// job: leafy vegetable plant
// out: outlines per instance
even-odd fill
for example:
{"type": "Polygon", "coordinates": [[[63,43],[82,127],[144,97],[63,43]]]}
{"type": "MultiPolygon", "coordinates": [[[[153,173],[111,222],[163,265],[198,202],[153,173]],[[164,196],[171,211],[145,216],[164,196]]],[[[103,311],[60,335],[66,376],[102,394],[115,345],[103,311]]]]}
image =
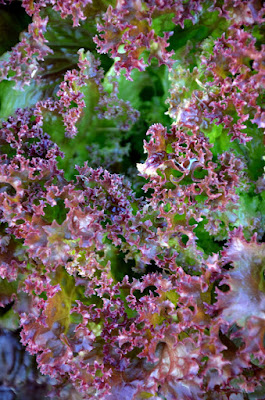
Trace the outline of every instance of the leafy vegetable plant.
{"type": "Polygon", "coordinates": [[[6,311],[0,317],[1,328],[20,329],[21,341],[29,353],[35,355],[41,373],[52,377],[53,387],[50,398],[73,399],[133,400],[152,399],[177,400],[224,400],[265,399],[265,248],[264,239],[265,207],[264,146],[265,111],[264,107],[265,63],[265,5],[260,0],[37,0],[1,1],[0,20],[7,38],[0,43],[0,115],[2,120],[0,130],[0,277],[0,304],[6,311]],[[16,29],[11,31],[9,22],[16,13],[16,29]]]}

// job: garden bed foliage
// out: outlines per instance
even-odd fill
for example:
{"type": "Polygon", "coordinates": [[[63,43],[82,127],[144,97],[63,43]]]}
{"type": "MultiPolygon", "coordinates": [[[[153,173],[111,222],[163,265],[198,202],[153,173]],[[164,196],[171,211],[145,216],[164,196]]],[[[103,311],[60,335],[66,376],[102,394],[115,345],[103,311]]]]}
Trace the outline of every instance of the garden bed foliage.
{"type": "Polygon", "coordinates": [[[264,398],[265,360],[265,205],[264,150],[265,109],[264,102],[265,70],[265,4],[258,0],[38,0],[2,1],[0,5],[0,23],[5,34],[0,41],[0,205],[0,303],[7,311],[0,316],[0,327],[20,331],[22,343],[30,354],[35,355],[41,374],[52,376],[53,388],[49,396],[64,399],[141,400],[146,399],[183,400],[236,400],[264,398]]]}

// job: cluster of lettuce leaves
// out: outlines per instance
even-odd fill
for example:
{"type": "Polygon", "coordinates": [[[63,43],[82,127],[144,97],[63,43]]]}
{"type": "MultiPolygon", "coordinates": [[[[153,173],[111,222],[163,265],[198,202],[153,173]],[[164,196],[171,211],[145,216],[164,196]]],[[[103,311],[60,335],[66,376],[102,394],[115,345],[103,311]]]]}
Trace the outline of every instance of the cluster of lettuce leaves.
{"type": "Polygon", "coordinates": [[[0,2],[0,31],[4,33],[0,41],[0,283],[0,329],[19,330],[22,343],[30,354],[35,355],[41,373],[52,378],[51,398],[69,399],[136,400],[224,400],[263,399],[265,395],[265,179],[264,171],[265,85],[265,5],[259,0],[64,0],[41,0],[5,1],[0,2]]]}

